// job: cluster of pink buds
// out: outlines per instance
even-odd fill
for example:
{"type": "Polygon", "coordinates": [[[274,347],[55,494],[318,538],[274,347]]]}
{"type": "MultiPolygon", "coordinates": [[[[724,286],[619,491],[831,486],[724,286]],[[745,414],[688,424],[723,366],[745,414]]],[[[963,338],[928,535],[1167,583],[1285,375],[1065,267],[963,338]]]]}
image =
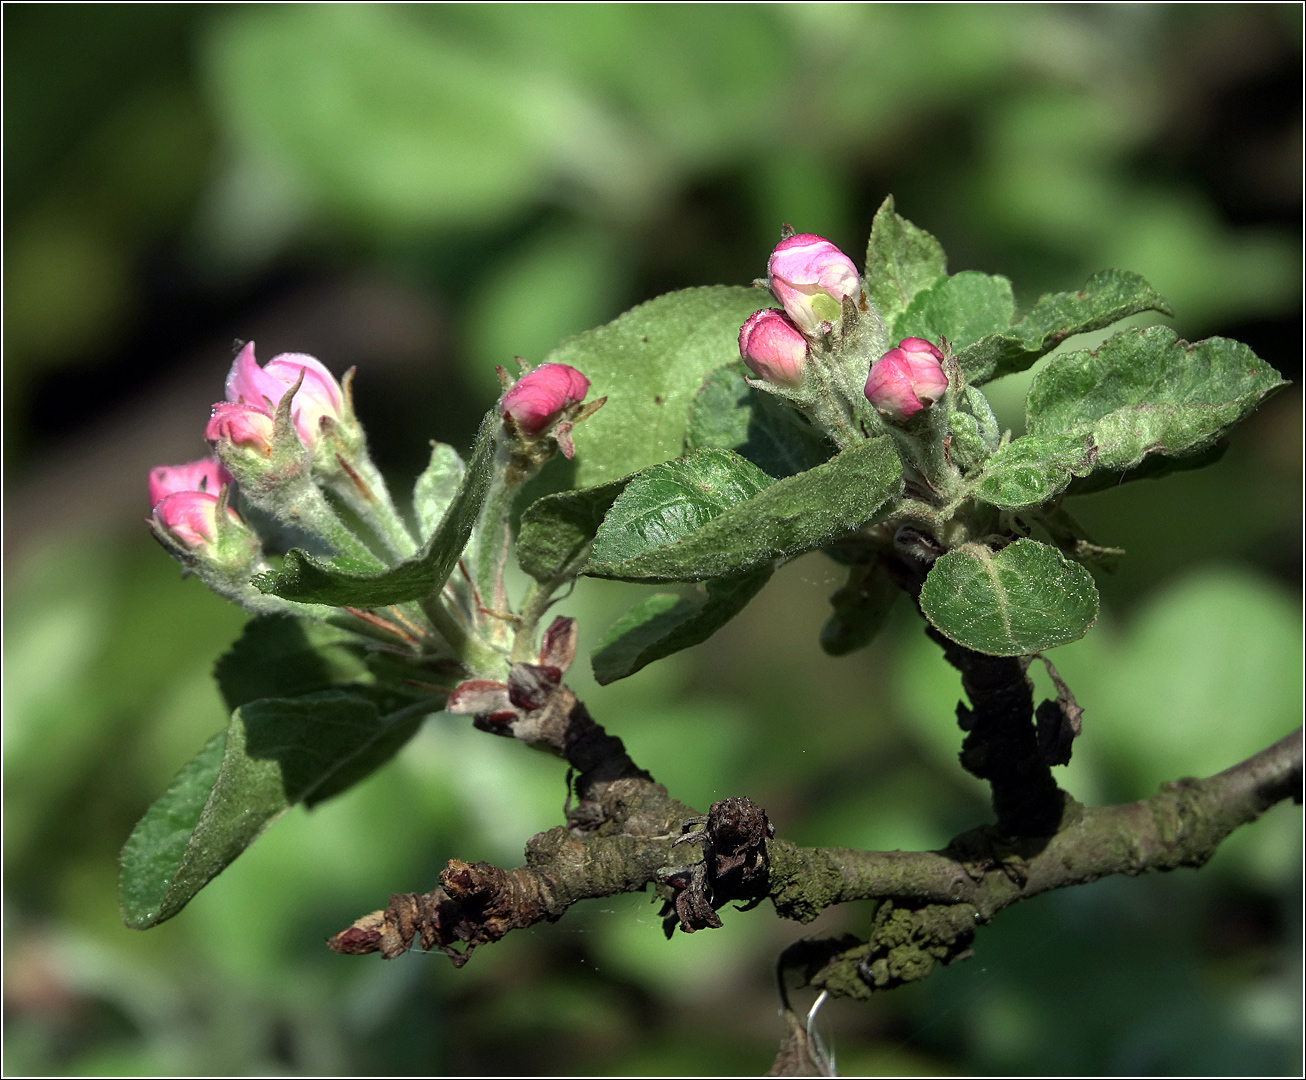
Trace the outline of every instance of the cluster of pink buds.
{"type": "Polygon", "coordinates": [[[564,364],[547,363],[525,374],[508,388],[500,400],[499,409],[506,426],[513,435],[532,441],[551,436],[566,457],[572,459],[575,449],[570,434],[574,424],[601,405],[602,401],[581,407],[590,385],[588,378],[576,369],[564,364]]]}
{"type": "Polygon", "coordinates": [[[241,348],[227,376],[225,400],[214,405],[203,435],[212,444],[215,456],[179,466],[159,466],[150,473],[151,527],[160,540],[188,565],[201,564],[227,574],[248,569],[259,556],[258,539],[226,502],[237,479],[247,497],[262,505],[257,496],[269,481],[305,475],[308,463],[329,432],[334,435],[319,456],[334,463],[338,446],[353,445],[355,425],[345,392],[328,370],[313,357],[301,354],[281,354],[261,368],[256,361],[253,342],[241,348]],[[279,423],[277,418],[283,402],[289,407],[279,423]]]}
{"type": "Polygon", "coordinates": [[[927,340],[913,337],[902,339],[896,348],[891,349],[872,365],[865,386],[865,396],[881,415],[892,422],[903,422],[942,397],[947,389],[948,381],[942,365],[944,354],[927,340]]]}
{"type": "Polygon", "coordinates": [[[149,497],[153,512],[148,522],[157,537],[167,546],[206,563],[237,568],[248,566],[258,555],[258,541],[236,512],[226,504],[233,478],[215,457],[207,457],[187,464],[155,467],[149,475],[149,497]]]}
{"type": "Polygon", "coordinates": [[[215,405],[204,436],[217,447],[238,447],[269,458],[272,452],[275,414],[282,399],[290,390],[295,390],[290,407],[291,417],[301,444],[312,453],[326,428],[346,422],[348,415],[342,388],[331,373],[315,358],[305,354],[287,353],[276,356],[261,368],[255,358],[254,345],[251,341],[240,350],[226,380],[226,400],[215,405]]]}
{"type": "Polygon", "coordinates": [[[768,283],[785,312],[771,308],[758,311],[741,328],[739,339],[740,356],[755,375],[771,384],[792,389],[801,386],[809,351],[809,342],[841,318],[843,299],[859,295],[860,283],[855,266],[847,256],[831,242],[813,234],[794,234],[782,240],[774,249],[768,262],[768,283]]]}

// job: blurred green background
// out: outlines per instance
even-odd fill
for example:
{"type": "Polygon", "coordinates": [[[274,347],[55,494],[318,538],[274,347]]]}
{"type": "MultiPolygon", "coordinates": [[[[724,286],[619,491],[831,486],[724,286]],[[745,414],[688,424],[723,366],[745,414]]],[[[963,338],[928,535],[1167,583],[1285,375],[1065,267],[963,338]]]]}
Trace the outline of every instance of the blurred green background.
{"type": "MultiPolygon", "coordinates": [[[[536,362],[558,340],[671,288],[757,277],[782,221],[831,237],[859,260],[875,207],[892,190],[901,213],[939,235],[955,269],[1008,273],[1023,304],[1108,266],[1140,271],[1172,301],[1184,336],[1237,336],[1297,383],[1256,413],[1215,468],[1081,498],[1076,510],[1098,539],[1129,550],[1120,572],[1100,580],[1105,613],[1088,638],[1053,655],[1087,711],[1066,786],[1093,803],[1139,798],[1176,776],[1221,770],[1301,722],[1301,9],[1295,5],[258,6],[6,5],[4,18],[5,884],[5,1067],[12,1074],[762,1073],[779,1042],[770,964],[787,941],[864,927],[864,906],[827,912],[813,928],[727,911],[725,929],[664,941],[649,895],[614,897],[483,950],[460,972],[438,956],[338,958],[322,941],[397,891],[426,890],[450,856],[516,865],[527,837],[562,821],[563,765],[439,715],[389,768],[316,812],[292,811],[174,921],[142,935],[120,925],[115,898],[117,848],[171,775],[225,720],[209,671],[244,617],[179,574],[142,528],[148,467],[199,456],[208,403],[220,396],[233,338],[316,355],[337,373],[357,362],[359,408],[394,487],[406,491],[433,437],[465,446],[494,392],[493,366],[520,354],[536,362]]],[[[1201,872],[1102,882],[1009,909],[979,935],[974,959],[867,1005],[833,1002],[818,1023],[844,1074],[1294,1074],[1300,1070],[1301,811],[1283,805],[1231,840],[1201,872]]],[[[578,664],[576,688],[641,763],[691,804],[747,793],[797,842],[928,848],[988,817],[984,790],[955,764],[958,681],[905,608],[871,650],[834,662],[815,645],[838,570],[816,554],[785,568],[743,616],[706,645],[602,690],[578,664]]],[[[584,581],[569,602],[588,650],[640,589],[584,581]]],[[[993,387],[1000,415],[1018,429],[1026,376],[993,387]]]]}

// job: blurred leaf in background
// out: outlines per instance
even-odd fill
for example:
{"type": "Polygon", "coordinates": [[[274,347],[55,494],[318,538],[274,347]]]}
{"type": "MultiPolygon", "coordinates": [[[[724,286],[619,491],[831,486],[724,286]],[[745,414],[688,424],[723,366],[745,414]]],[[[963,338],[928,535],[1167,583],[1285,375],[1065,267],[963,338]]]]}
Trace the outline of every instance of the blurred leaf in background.
{"type": "MultiPolygon", "coordinates": [[[[1293,5],[1202,6],[756,5],[7,5],[5,9],[5,1050],[12,1073],[761,1073],[778,1041],[770,963],[787,941],[865,926],[863,906],[828,913],[812,928],[727,911],[725,930],[664,940],[648,895],[581,904],[562,921],[486,948],[461,972],[426,954],[387,963],[331,956],[322,939],[398,891],[428,888],[450,856],[515,864],[527,837],[562,820],[562,767],[441,715],[390,766],[341,798],[289,814],[177,919],[144,935],[123,928],[115,901],[116,851],[148,803],[226,718],[209,672],[244,618],[177,572],[140,527],[149,456],[129,463],[121,447],[171,423],[150,395],[173,378],[195,382],[192,458],[236,336],[317,350],[334,370],[360,363],[360,407],[398,491],[421,469],[430,438],[465,444],[513,353],[536,363],[561,340],[673,287],[746,283],[760,273],[783,220],[860,252],[883,195],[942,239],[958,269],[1010,275],[1019,311],[1112,265],[1141,273],[1175,305],[1179,334],[1237,336],[1292,380],[1300,373],[1301,10],[1293,5]],[[358,331],[332,321],[361,290],[374,299],[358,331]],[[39,507],[54,504],[76,525],[54,533],[39,507]]],[[[1010,909],[978,938],[977,958],[863,1007],[840,1002],[821,1013],[844,1073],[1296,1073],[1300,1055],[1300,812],[1283,806],[1228,844],[1202,873],[1102,883],[1010,909]]],[[[1138,798],[1166,779],[1218,769],[1284,733],[1300,717],[1301,396],[1293,387],[1259,412],[1216,467],[1074,499],[1089,531],[1128,550],[1118,574],[1098,576],[1105,614],[1089,636],[1053,654],[1087,711],[1066,784],[1088,801],[1138,798]]],[[[708,643],[602,689],[579,673],[576,690],[654,775],[697,806],[747,793],[797,842],[929,848],[988,817],[985,791],[955,764],[957,682],[904,604],[870,650],[834,661],[816,643],[838,568],[814,554],[779,572],[742,617],[708,643]]],[[[587,580],[569,601],[588,651],[647,588],[587,580]]],[[[1003,424],[1019,428],[1030,372],[992,385],[1003,424]]]]}

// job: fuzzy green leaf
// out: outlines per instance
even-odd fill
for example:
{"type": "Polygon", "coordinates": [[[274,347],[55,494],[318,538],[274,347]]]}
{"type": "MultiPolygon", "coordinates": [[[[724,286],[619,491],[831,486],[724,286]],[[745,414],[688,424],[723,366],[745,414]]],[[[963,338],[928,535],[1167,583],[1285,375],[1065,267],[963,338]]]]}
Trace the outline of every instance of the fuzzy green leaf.
{"type": "Polygon", "coordinates": [[[984,336],[1008,330],[1014,314],[1014,301],[1010,280],[1001,276],[991,276],[978,271],[964,271],[939,281],[929,288],[918,293],[896,321],[890,339],[895,342],[907,337],[918,337],[937,343],[941,336],[946,337],[955,351],[961,351],[984,336]]]}
{"type": "Polygon", "coordinates": [[[612,625],[592,655],[592,666],[597,683],[605,685],[633,674],[654,661],[703,642],[742,610],[771,577],[772,570],[769,566],[738,577],[706,581],[705,590],[687,598],[671,594],[656,594],[639,603],[612,625]]]}
{"type": "Polygon", "coordinates": [[[1092,440],[1082,435],[1046,436],[1023,436],[1000,448],[984,465],[976,490],[977,497],[996,506],[1012,509],[1034,506],[1047,501],[1065,489],[1075,475],[1092,471],[1095,455],[1092,440]]]}
{"type": "Polygon", "coordinates": [[[1265,396],[1285,384],[1276,370],[1257,357],[1248,346],[1226,338],[1213,338],[1189,345],[1168,328],[1159,326],[1123,332],[1107,340],[1096,352],[1083,351],[1055,358],[1032,382],[1027,401],[1028,429],[1033,436],[1090,432],[1097,447],[1098,467],[1122,470],[1137,464],[1148,454],[1186,455],[1210,445],[1218,436],[1255,408],[1265,396]]]}
{"type": "Polygon", "coordinates": [[[1131,315],[1150,310],[1173,316],[1169,303],[1139,275],[1128,271],[1108,270],[1095,274],[1080,291],[1043,295],[1028,314],[1007,331],[986,335],[960,351],[957,358],[967,382],[976,385],[1025,369],[1070,336],[1103,328],[1131,315]]]}
{"type": "Polygon", "coordinates": [[[1128,481],[1208,464],[1223,451],[1218,439],[1283,383],[1277,372],[1240,343],[1218,337],[1191,345],[1179,340],[1171,329],[1159,327],[1122,332],[1107,340],[1096,352],[1082,351],[1055,358],[1031,385],[1027,406],[1029,434],[1015,440],[988,459],[975,491],[986,502],[1012,509],[1038,505],[1065,491],[1082,493],[1128,481]]]}
{"type": "Polygon", "coordinates": [[[893,196],[889,195],[884,201],[875,216],[869,241],[863,282],[869,300],[874,304],[886,326],[892,326],[919,293],[930,288],[946,277],[946,257],[942,247],[933,236],[895,213],[893,196]]]}
{"type": "Polygon", "coordinates": [[[746,367],[737,362],[717,369],[706,378],[691,407],[686,442],[687,453],[702,448],[721,448],[733,450],[778,480],[808,470],[830,459],[837,449],[796,410],[774,395],[750,386],[746,380],[746,367]]]}
{"type": "Polygon", "coordinates": [[[944,554],[934,563],[920,592],[921,609],[933,625],[946,636],[973,651],[1002,656],[1026,655],[1076,640],[1084,635],[1098,616],[1098,596],[1091,574],[1085,568],[1066,559],[1055,549],[1032,539],[1020,539],[996,553],[981,544],[967,544],[944,554]]]}
{"type": "Polygon", "coordinates": [[[419,529],[419,536],[424,540],[434,533],[457,494],[466,471],[466,467],[455,449],[449,445],[433,441],[429,464],[416,481],[413,491],[413,506],[419,529]]]}
{"type": "Polygon", "coordinates": [[[588,557],[589,548],[606,514],[631,478],[624,478],[598,487],[549,495],[536,500],[522,514],[520,530],[515,547],[519,565],[530,576],[543,583],[555,582],[578,573],[588,557]]]}
{"type": "Polygon", "coordinates": [[[676,291],[640,305],[606,325],[568,339],[546,357],[546,362],[570,364],[591,379],[590,400],[607,396],[607,405],[576,427],[573,436],[577,448],[575,484],[581,488],[604,484],[682,454],[691,402],[709,372],[738,358],[738,332],[750,314],[773,303],[769,293],[745,287],[714,286],[676,291]]]}
{"type": "Polygon", "coordinates": [[[172,917],[290,806],[302,801],[310,806],[358,781],[397,751],[417,729],[425,712],[411,707],[385,715],[384,709],[397,703],[386,695],[365,695],[334,690],[292,699],[263,699],[247,703],[234,711],[226,732],[214,736],[149,809],[125,844],[121,857],[120,902],[125,923],[132,928],[145,929],[172,917]]]}
{"type": "Polygon", "coordinates": [[[756,466],[731,451],[711,448],[700,450],[687,457],[653,467],[634,477],[615,501],[600,528],[591,557],[591,563],[625,563],[649,551],[671,545],[734,506],[747,501],[775,482],[756,466]]]}
{"type": "Polygon", "coordinates": [[[315,621],[284,616],[263,616],[248,622],[241,635],[215,665],[214,674],[228,709],[233,710],[259,698],[290,698],[351,683],[373,681],[359,639],[346,631],[315,621]]]}
{"type": "Polygon", "coordinates": [[[843,656],[869,645],[887,623],[894,604],[902,591],[889,574],[884,560],[877,558],[872,562],[852,565],[847,583],[831,596],[832,612],[820,634],[820,643],[824,651],[831,656],[843,656]]]}
{"type": "Polygon", "coordinates": [[[338,558],[327,564],[298,549],[289,550],[280,570],[256,576],[254,583],[261,590],[292,601],[364,608],[381,607],[423,598],[444,586],[465,548],[485,498],[493,466],[499,417],[493,409],[483,421],[467,470],[440,523],[418,555],[382,572],[366,572],[350,560],[338,558]]]}
{"type": "Polygon", "coordinates": [[[759,469],[728,451],[700,450],[688,458],[651,469],[632,480],[603,521],[585,572],[594,576],[647,581],[689,581],[732,576],[796,556],[833,541],[875,519],[902,489],[901,462],[889,438],[879,438],[845,451],[815,469],[774,482],[759,469]]]}

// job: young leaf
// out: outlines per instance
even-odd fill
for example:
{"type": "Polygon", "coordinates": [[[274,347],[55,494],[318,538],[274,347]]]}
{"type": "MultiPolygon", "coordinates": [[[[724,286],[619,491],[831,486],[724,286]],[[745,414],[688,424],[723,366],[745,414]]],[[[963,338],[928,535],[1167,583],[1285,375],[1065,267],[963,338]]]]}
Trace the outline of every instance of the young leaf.
{"type": "Polygon", "coordinates": [[[778,480],[808,470],[830,459],[837,449],[797,411],[773,395],[753,388],[746,381],[746,367],[737,362],[716,369],[705,379],[691,406],[685,445],[687,453],[702,448],[722,448],[732,450],[778,480]]]}
{"type": "Polygon", "coordinates": [[[633,674],[654,661],[703,642],[742,610],[761,589],[772,574],[772,568],[768,566],[738,577],[708,580],[704,591],[690,598],[669,594],[656,594],[639,603],[612,625],[592,655],[592,665],[596,681],[602,686],[633,674]]]}
{"type": "Polygon", "coordinates": [[[588,557],[589,548],[606,514],[631,478],[624,478],[599,487],[558,493],[537,499],[522,514],[520,530],[515,547],[519,565],[530,576],[543,583],[555,582],[578,573],[588,557]]]}
{"type": "Polygon", "coordinates": [[[1192,452],[1177,456],[1156,453],[1145,455],[1140,463],[1120,471],[1109,469],[1097,469],[1082,475],[1076,474],[1065,491],[1068,496],[1087,494],[1120,486],[1124,483],[1139,480],[1155,480],[1180,472],[1203,468],[1218,462],[1228,448],[1228,439],[1220,438],[1215,442],[1204,446],[1192,452]]]}
{"type": "Polygon", "coordinates": [[[1014,300],[1010,281],[1005,277],[987,275],[977,271],[964,271],[939,281],[930,288],[918,293],[894,324],[890,338],[893,343],[907,337],[918,337],[936,343],[944,335],[956,350],[961,350],[987,335],[1007,330],[1014,315],[1014,300]]]}
{"type": "Polygon", "coordinates": [[[486,495],[496,448],[497,414],[493,409],[483,422],[467,470],[440,523],[418,555],[382,572],[365,572],[345,558],[325,563],[298,549],[289,550],[280,570],[256,576],[254,583],[260,590],[294,601],[365,608],[380,607],[423,598],[444,585],[465,548],[486,495]]]}
{"type": "Polygon", "coordinates": [[[1115,334],[1094,353],[1085,351],[1056,358],[1034,380],[1028,399],[1029,433],[995,453],[985,465],[975,490],[979,499],[1013,510],[1038,505],[1067,489],[1074,495],[1132,480],[1207,464],[1223,451],[1218,438],[1283,383],[1277,373],[1240,343],[1217,337],[1189,346],[1163,326],[1115,334]]]}
{"type": "Polygon", "coordinates": [[[607,396],[607,405],[575,428],[577,488],[607,483],[682,454],[691,400],[710,371],[738,358],[738,333],[747,316],[773,302],[769,293],[745,287],[712,286],[673,292],[638,306],[607,325],[566,340],[546,357],[546,362],[570,364],[591,379],[590,400],[607,396]]]}
{"type": "Polygon", "coordinates": [[[935,627],[946,636],[973,651],[1002,656],[1026,655],[1079,639],[1095,621],[1098,610],[1098,596],[1091,574],[1083,567],[1066,559],[1055,549],[1032,539],[1020,539],[995,553],[982,544],[967,544],[941,555],[929,572],[920,593],[921,610],[935,627]]]}
{"type": "Polygon", "coordinates": [[[128,839],[121,856],[120,902],[125,923],[132,928],[147,929],[173,916],[289,807],[301,801],[310,805],[358,780],[393,755],[416,730],[425,714],[438,706],[424,703],[383,715],[377,699],[336,690],[293,699],[265,699],[247,703],[234,711],[226,732],[214,736],[151,807],[128,839]]]}
{"type": "Polygon", "coordinates": [[[1096,352],[1083,351],[1055,358],[1033,380],[1027,400],[1028,430],[1035,438],[1080,433],[1091,438],[1096,454],[1095,469],[1122,473],[1136,467],[1149,455],[1185,456],[1207,451],[1226,430],[1250,413],[1267,395],[1285,384],[1277,372],[1240,342],[1214,337],[1191,345],[1178,339],[1170,328],[1156,326],[1122,332],[1107,340],[1096,352]]]}
{"type": "Polygon", "coordinates": [[[700,450],[686,459],[661,465],[634,478],[606,516],[584,572],[593,576],[650,581],[689,581],[732,576],[779,561],[787,560],[831,542],[874,520],[902,490],[901,462],[890,439],[879,438],[842,452],[830,461],[799,475],[776,481],[729,451],[700,450]],[[756,493],[746,498],[749,485],[756,493]]]}
{"type": "Polygon", "coordinates": [[[242,705],[261,698],[290,698],[355,682],[371,682],[371,676],[357,637],[343,630],[310,620],[283,616],[265,616],[256,618],[247,623],[241,635],[215,665],[214,674],[228,709],[233,711],[242,705]]]}
{"type": "Polygon", "coordinates": [[[1090,473],[1097,457],[1092,440],[1084,435],[1055,435],[1043,437],[1026,435],[1014,440],[994,453],[984,465],[976,490],[979,498],[993,505],[1013,509],[1038,505],[1047,501],[1066,488],[1074,476],[1090,473]]]}
{"type": "Polygon", "coordinates": [[[757,467],[732,451],[712,448],[699,450],[689,456],[649,468],[632,479],[614,503],[599,529],[591,555],[591,564],[623,564],[651,550],[672,545],[732,507],[747,501],[775,482],[757,467]]]}
{"type": "Polygon", "coordinates": [[[1081,291],[1043,295],[1026,316],[1008,330],[984,336],[958,352],[957,358],[967,382],[976,385],[1025,369],[1070,336],[1103,328],[1128,316],[1150,310],[1173,316],[1169,303],[1139,275],[1128,271],[1106,270],[1092,276],[1081,291]]]}
{"type": "Polygon", "coordinates": [[[889,195],[884,201],[875,216],[868,245],[864,282],[867,295],[879,312],[886,327],[892,326],[920,292],[930,288],[946,277],[946,257],[941,245],[932,235],[898,215],[895,211],[893,195],[889,195]]]}
{"type": "Polygon", "coordinates": [[[432,441],[431,461],[416,481],[413,492],[414,511],[419,529],[419,536],[424,540],[432,535],[439,525],[458,491],[467,468],[454,448],[447,444],[432,441]]]}

